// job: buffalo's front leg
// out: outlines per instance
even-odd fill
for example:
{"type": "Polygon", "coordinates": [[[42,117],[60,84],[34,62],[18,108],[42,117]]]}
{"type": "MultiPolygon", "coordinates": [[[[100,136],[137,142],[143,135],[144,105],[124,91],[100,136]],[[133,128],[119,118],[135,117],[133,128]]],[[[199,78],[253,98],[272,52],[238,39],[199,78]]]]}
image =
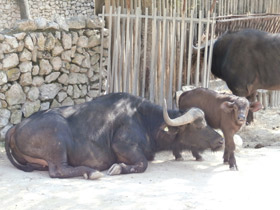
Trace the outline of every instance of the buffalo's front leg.
{"type": "Polygon", "coordinates": [[[148,165],[148,162],[140,148],[137,147],[139,146],[133,145],[129,145],[125,142],[118,142],[120,143],[115,143],[112,147],[117,157],[119,163],[116,163],[112,165],[108,171],[108,175],[117,175],[122,174],[137,173],[141,173],[145,171],[148,165]]]}
{"type": "Polygon", "coordinates": [[[234,169],[238,170],[238,169],[234,153],[235,148],[235,144],[233,140],[233,138],[229,138],[231,139],[226,139],[225,146],[224,154],[223,159],[224,157],[224,163],[229,163],[229,167],[230,169],[234,169]]]}

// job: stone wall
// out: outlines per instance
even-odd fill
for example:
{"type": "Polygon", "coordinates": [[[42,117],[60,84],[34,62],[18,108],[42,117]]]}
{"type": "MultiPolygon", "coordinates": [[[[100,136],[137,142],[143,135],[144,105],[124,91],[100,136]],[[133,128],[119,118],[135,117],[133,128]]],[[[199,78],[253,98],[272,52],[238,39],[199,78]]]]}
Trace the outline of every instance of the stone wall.
{"type": "Polygon", "coordinates": [[[104,47],[102,60],[104,64],[101,71],[100,70],[101,32],[103,22],[98,18],[74,17],[70,19],[57,18],[56,22],[50,22],[42,18],[17,22],[12,30],[4,31],[0,34],[0,136],[2,140],[6,132],[12,125],[20,122],[22,118],[30,116],[33,112],[59,106],[76,104],[85,102],[100,94],[99,89],[99,84],[100,72],[102,72],[102,92],[105,88],[106,78],[106,68],[108,48],[108,37],[107,30],[104,28],[104,47]]]}
{"type": "MultiPolygon", "coordinates": [[[[57,16],[62,16],[60,17],[68,18],[80,15],[89,16],[94,15],[94,0],[28,0],[30,13],[31,15],[31,19],[34,19],[38,17],[42,17],[46,19],[52,20],[57,16]]],[[[1,16],[0,23],[0,29],[9,28],[18,20],[20,20],[20,11],[18,6],[15,0],[0,0],[0,12],[1,16]]]]}

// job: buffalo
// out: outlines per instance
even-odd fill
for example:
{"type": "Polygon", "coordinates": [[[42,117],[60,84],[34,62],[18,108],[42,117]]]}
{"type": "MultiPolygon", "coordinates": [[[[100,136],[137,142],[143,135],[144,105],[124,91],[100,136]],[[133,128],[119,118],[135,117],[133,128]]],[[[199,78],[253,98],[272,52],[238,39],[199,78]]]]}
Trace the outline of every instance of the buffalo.
{"type": "Polygon", "coordinates": [[[244,125],[249,109],[253,112],[257,111],[261,108],[261,104],[258,102],[253,102],[249,105],[248,100],[244,97],[238,97],[232,94],[218,93],[212,90],[205,88],[198,88],[181,93],[180,98],[179,96],[178,105],[180,110],[187,110],[191,107],[196,107],[201,109],[205,113],[205,117],[207,124],[213,128],[217,129],[221,129],[224,135],[225,139],[224,162],[229,164],[230,169],[238,169],[234,155],[235,145],[233,138],[234,134],[244,125]]]}
{"type": "MultiPolygon", "coordinates": [[[[246,97],[251,102],[255,100],[256,92],[259,89],[274,90],[280,89],[280,34],[273,34],[253,29],[244,29],[236,32],[227,32],[218,38],[213,47],[213,54],[211,72],[217,77],[225,81],[234,95],[246,97]]],[[[253,116],[251,112],[248,118],[248,122],[253,121],[253,116]]]]}
{"type": "Polygon", "coordinates": [[[5,149],[9,160],[16,168],[29,172],[36,170],[48,170],[50,178],[63,178],[83,176],[87,179],[97,179],[104,175],[99,171],[107,170],[108,175],[113,175],[144,172],[148,165],[148,161],[153,159],[156,152],[164,150],[171,150],[177,159],[181,159],[181,150],[191,150],[194,155],[209,148],[215,151],[223,147],[223,138],[215,131],[206,124],[203,111],[197,108],[192,108],[183,113],[178,110],[167,110],[165,103],[163,108],[143,98],[134,96],[127,93],[111,93],[82,104],[62,107],[37,112],[13,127],[7,132],[5,140],[5,149]]]}

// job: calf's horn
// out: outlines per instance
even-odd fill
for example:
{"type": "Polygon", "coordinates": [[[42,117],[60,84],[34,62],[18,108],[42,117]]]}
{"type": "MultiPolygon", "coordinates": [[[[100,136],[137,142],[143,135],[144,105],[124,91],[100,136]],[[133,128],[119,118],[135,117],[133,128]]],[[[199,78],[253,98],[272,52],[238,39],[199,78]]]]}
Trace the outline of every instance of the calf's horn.
{"type": "Polygon", "coordinates": [[[174,119],[171,119],[168,114],[167,109],[166,99],[164,99],[163,110],[163,116],[165,121],[167,125],[172,126],[178,126],[185,125],[192,122],[201,117],[204,117],[204,113],[201,109],[197,108],[192,108],[187,112],[183,115],[174,119]]]}

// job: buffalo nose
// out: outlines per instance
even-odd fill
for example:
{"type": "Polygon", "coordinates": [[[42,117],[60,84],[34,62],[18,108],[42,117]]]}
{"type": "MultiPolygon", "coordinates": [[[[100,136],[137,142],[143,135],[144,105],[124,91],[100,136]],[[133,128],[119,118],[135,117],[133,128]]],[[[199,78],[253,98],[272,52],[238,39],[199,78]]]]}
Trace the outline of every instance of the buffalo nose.
{"type": "Polygon", "coordinates": [[[246,119],[245,115],[241,114],[243,115],[238,115],[238,120],[241,121],[245,121],[246,119]]]}
{"type": "Polygon", "coordinates": [[[220,145],[224,144],[224,139],[222,139],[224,138],[220,139],[219,144],[222,144],[220,145]]]}

